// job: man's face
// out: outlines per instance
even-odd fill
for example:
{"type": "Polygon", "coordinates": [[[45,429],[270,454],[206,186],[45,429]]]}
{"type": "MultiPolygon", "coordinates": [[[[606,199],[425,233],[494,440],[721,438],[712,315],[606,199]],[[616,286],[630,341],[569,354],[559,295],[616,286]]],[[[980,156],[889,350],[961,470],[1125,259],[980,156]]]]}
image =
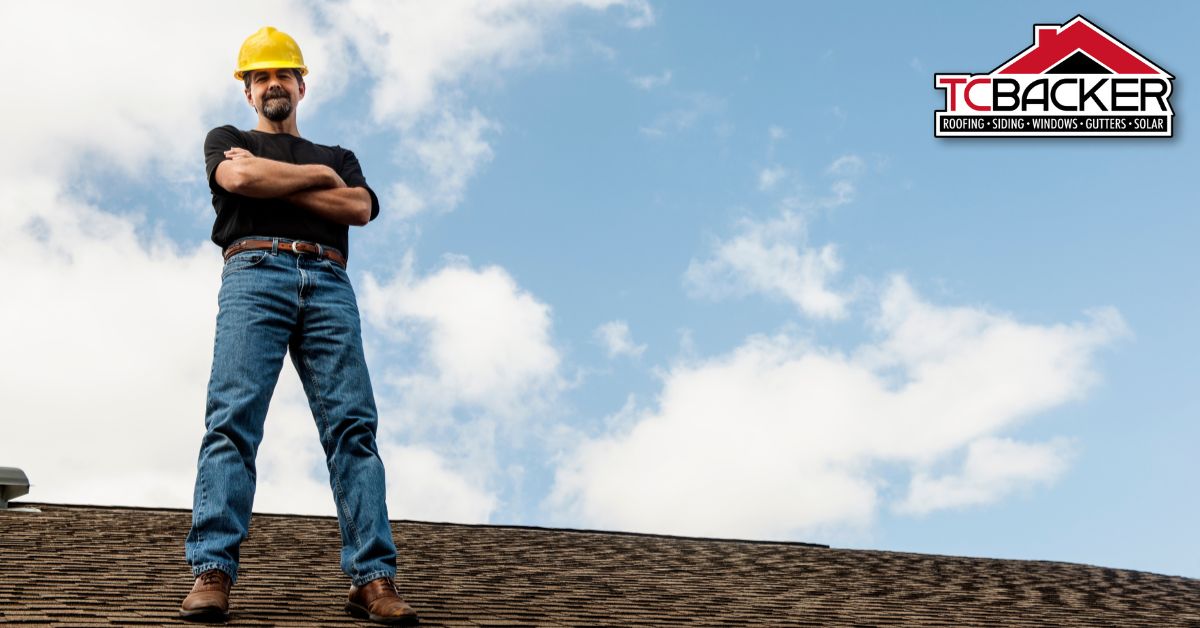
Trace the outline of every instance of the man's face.
{"type": "Polygon", "coordinates": [[[266,118],[276,122],[283,121],[293,114],[296,104],[304,97],[305,85],[299,81],[294,69],[268,69],[252,71],[250,75],[250,85],[246,89],[247,102],[266,118]]]}

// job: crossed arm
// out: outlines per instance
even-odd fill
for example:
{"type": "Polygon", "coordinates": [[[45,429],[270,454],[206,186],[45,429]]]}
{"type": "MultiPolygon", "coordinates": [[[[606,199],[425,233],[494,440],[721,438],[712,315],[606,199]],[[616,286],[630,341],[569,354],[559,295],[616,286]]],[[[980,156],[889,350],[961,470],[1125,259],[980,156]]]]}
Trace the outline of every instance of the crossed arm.
{"type": "Polygon", "coordinates": [[[256,157],[243,148],[232,148],[224,153],[229,159],[218,164],[215,175],[217,183],[227,191],[254,198],[280,198],[338,223],[354,226],[365,226],[371,218],[372,205],[370,193],[363,187],[349,187],[333,169],[321,164],[298,165],[256,157]]]}

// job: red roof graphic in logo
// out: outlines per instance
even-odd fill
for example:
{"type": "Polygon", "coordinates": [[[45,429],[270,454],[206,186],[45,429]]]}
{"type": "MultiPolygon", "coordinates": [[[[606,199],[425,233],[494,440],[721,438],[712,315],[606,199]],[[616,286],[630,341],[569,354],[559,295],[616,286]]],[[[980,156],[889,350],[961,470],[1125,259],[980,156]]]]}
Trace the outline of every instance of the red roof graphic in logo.
{"type": "Polygon", "coordinates": [[[1061,63],[1077,66],[1080,62],[1096,68],[1088,73],[1145,74],[1165,75],[1172,78],[1167,72],[1082,17],[1078,15],[1064,24],[1038,24],[1034,26],[1034,44],[995,69],[991,74],[1030,74],[1055,73],[1053,69],[1061,63]]]}

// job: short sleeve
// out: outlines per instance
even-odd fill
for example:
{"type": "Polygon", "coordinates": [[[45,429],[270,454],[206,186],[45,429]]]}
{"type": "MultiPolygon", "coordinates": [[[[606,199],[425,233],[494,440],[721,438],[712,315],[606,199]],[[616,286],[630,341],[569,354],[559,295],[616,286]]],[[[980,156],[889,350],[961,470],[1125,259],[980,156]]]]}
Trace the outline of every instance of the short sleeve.
{"type": "Polygon", "coordinates": [[[368,186],[365,178],[362,172],[360,164],[353,152],[349,150],[343,149],[341,168],[339,174],[348,187],[360,187],[364,188],[369,192],[372,204],[372,208],[370,220],[374,220],[379,213],[380,207],[378,199],[374,191],[368,186]]]}
{"type": "Polygon", "coordinates": [[[204,145],[205,160],[207,177],[210,189],[215,194],[229,194],[214,180],[217,167],[221,162],[227,159],[223,153],[233,147],[248,148],[246,141],[242,133],[235,126],[227,125],[212,129],[207,135],[204,145]]]}

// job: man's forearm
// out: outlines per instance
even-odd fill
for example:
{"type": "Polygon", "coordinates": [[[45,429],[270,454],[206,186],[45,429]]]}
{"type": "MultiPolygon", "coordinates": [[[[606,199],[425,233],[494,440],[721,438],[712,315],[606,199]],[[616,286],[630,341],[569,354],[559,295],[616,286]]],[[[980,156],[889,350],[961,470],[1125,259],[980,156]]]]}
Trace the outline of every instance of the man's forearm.
{"type": "Polygon", "coordinates": [[[336,188],[346,186],[337,173],[327,166],[319,164],[308,164],[298,165],[256,157],[245,157],[221,162],[216,173],[217,183],[230,192],[254,198],[277,198],[311,188],[336,188]]]}
{"type": "Polygon", "coordinates": [[[352,226],[364,226],[371,220],[372,204],[370,193],[363,187],[320,188],[307,189],[283,196],[287,201],[335,222],[352,226]]]}

